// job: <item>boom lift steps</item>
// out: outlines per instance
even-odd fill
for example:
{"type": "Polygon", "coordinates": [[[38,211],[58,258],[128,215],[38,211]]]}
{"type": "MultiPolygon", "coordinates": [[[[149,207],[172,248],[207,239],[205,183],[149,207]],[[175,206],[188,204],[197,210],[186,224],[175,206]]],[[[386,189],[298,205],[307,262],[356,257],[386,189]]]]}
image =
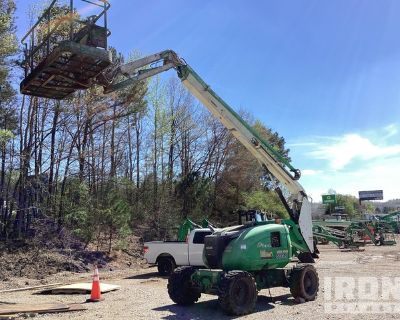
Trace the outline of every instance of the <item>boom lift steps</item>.
{"type": "Polygon", "coordinates": [[[76,18],[76,13],[71,0],[67,19],[70,30],[69,34],[55,44],[51,40],[60,28],[60,18],[51,16],[52,10],[57,4],[57,0],[54,0],[32,28],[22,40],[25,45],[25,62],[26,66],[25,77],[19,86],[22,94],[54,99],[63,99],[77,90],[86,89],[92,86],[96,79],[112,62],[111,52],[107,50],[107,37],[109,33],[107,26],[106,13],[110,5],[105,1],[88,3],[103,8],[100,13],[83,21],[76,18]],[[45,29],[43,25],[48,26],[48,31],[41,41],[35,42],[39,30],[45,29]],[[104,26],[99,26],[95,24],[100,18],[104,17],[104,26]],[[56,26],[50,30],[51,25],[56,26]]]}

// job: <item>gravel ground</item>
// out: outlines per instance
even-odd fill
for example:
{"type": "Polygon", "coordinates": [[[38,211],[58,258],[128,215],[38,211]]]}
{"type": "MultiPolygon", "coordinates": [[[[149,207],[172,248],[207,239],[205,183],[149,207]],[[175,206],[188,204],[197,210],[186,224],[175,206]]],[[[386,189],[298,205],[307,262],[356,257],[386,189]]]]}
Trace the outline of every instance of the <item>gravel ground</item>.
{"type": "MultiPolygon", "coordinates": [[[[320,291],[318,297],[315,301],[296,305],[287,288],[276,288],[269,290],[262,290],[259,294],[255,313],[240,318],[247,319],[362,319],[396,319],[400,318],[400,313],[391,313],[335,314],[326,312],[327,296],[324,291],[324,282],[328,282],[328,277],[353,277],[358,284],[360,277],[378,277],[378,282],[381,277],[394,277],[399,274],[400,258],[399,246],[376,247],[368,244],[364,252],[341,252],[335,247],[330,245],[320,246],[320,258],[316,265],[320,279],[320,291]]],[[[197,304],[189,307],[181,307],[176,305],[169,299],[166,288],[167,279],[158,277],[155,268],[148,269],[107,272],[100,273],[101,279],[105,282],[120,285],[121,289],[115,292],[104,294],[105,300],[99,303],[84,304],[89,309],[81,312],[40,315],[35,319],[74,319],[78,320],[99,319],[181,319],[232,319],[221,312],[216,296],[203,295],[197,304]]],[[[47,303],[51,302],[68,303],[82,303],[88,296],[76,295],[34,295],[32,291],[0,294],[0,301],[11,303],[47,303]]],[[[62,278],[65,282],[86,279],[90,281],[90,274],[69,275],[63,274],[62,278]]],[[[393,302],[400,309],[400,295],[397,302],[392,298],[383,302],[393,302]]],[[[364,298],[356,298],[353,302],[367,302],[364,298]]]]}

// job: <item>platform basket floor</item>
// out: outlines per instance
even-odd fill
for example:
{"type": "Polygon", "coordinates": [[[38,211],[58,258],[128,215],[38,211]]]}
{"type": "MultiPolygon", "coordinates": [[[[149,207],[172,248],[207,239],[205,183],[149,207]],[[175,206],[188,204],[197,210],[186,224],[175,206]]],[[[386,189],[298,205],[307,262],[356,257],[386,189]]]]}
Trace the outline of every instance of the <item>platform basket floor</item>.
{"type": "Polygon", "coordinates": [[[104,49],[87,46],[71,41],[63,41],[41,62],[36,66],[20,84],[21,93],[34,96],[55,99],[64,99],[75,91],[90,88],[93,84],[93,80],[106,68],[112,63],[111,53],[104,49]]]}

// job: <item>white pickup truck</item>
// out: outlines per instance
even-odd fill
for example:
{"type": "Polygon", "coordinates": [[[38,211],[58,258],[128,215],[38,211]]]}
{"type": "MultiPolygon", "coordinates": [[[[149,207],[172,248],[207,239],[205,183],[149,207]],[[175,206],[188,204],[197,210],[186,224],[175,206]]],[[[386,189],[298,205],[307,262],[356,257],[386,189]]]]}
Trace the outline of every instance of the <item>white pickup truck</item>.
{"type": "Polygon", "coordinates": [[[170,241],[160,241],[144,242],[144,257],[149,264],[157,264],[159,275],[169,275],[178,266],[190,265],[193,266],[204,266],[202,255],[203,257],[204,240],[205,236],[212,233],[211,229],[206,228],[202,229],[196,229],[192,230],[188,237],[186,242],[170,241]]]}

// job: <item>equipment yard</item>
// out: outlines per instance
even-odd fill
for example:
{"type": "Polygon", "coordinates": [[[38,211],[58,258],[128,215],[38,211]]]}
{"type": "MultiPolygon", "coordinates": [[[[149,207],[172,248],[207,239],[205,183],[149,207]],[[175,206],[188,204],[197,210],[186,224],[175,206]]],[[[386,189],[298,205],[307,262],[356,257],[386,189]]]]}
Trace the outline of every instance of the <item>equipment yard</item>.
{"type": "MultiPolygon", "coordinates": [[[[246,319],[342,319],[345,315],[346,319],[376,319],[378,315],[374,313],[351,314],[353,313],[342,314],[326,313],[325,309],[328,303],[334,301],[327,301],[328,296],[324,292],[324,279],[338,277],[351,277],[357,282],[362,277],[375,277],[379,280],[383,277],[396,277],[400,266],[400,253],[397,246],[378,246],[368,245],[363,252],[352,251],[340,252],[335,245],[319,245],[321,253],[315,265],[320,279],[320,290],[316,300],[305,303],[296,303],[290,294],[289,288],[271,288],[271,299],[268,289],[260,291],[254,313],[241,317],[246,319]]],[[[107,272],[100,270],[100,280],[121,286],[120,290],[102,295],[105,301],[83,304],[88,310],[71,313],[65,313],[38,315],[36,319],[103,319],[231,319],[221,311],[216,296],[203,294],[197,303],[192,306],[185,307],[174,304],[168,296],[167,287],[168,279],[159,277],[156,268],[107,272]]],[[[83,303],[88,296],[76,295],[33,295],[34,291],[13,292],[2,293],[0,299],[1,303],[83,303]]],[[[70,282],[83,279],[90,280],[91,274],[86,275],[78,274],[65,276],[58,274],[44,280],[50,282],[70,282]]],[[[342,300],[342,302],[370,303],[371,302],[388,303],[396,301],[396,295],[389,300],[370,301],[365,298],[354,300],[342,300]]],[[[393,319],[398,317],[396,313],[382,313],[378,316],[382,319],[393,319]]],[[[379,286],[379,298],[383,295],[379,286]]],[[[332,291],[332,299],[338,294],[332,291]]],[[[359,294],[355,291],[355,298],[359,294]]]]}
{"type": "MultiPolygon", "coordinates": [[[[337,70],[352,69],[348,75],[326,72],[324,65],[331,65],[326,44],[341,38],[338,33],[320,38],[305,28],[306,39],[323,39],[318,50],[317,43],[307,44],[303,59],[294,49],[284,58],[274,59],[269,51],[279,53],[298,35],[275,36],[280,44],[270,45],[270,30],[292,30],[303,24],[291,17],[288,29],[262,15],[259,20],[274,23],[242,33],[262,35],[262,41],[254,41],[252,48],[242,41],[235,41],[236,49],[225,41],[225,53],[212,43],[210,33],[223,40],[228,39],[226,30],[210,31],[200,40],[192,27],[165,28],[165,21],[191,20],[190,15],[201,11],[192,7],[182,11],[184,20],[174,11],[145,20],[153,21],[141,31],[132,17],[122,19],[123,11],[129,12],[127,2],[115,4],[117,10],[111,11],[111,0],[53,0],[43,9],[29,8],[24,27],[26,33],[19,35],[14,0],[0,1],[0,42],[4,52],[0,52],[0,143],[1,149],[0,204],[0,319],[36,318],[41,319],[247,319],[392,319],[400,315],[400,254],[398,247],[400,216],[397,183],[379,180],[389,176],[398,182],[391,168],[388,174],[379,168],[391,167],[377,161],[381,156],[397,167],[400,147],[383,140],[391,138],[397,143],[398,125],[391,117],[378,128],[356,127],[356,122],[332,117],[340,115],[364,114],[365,101],[371,100],[375,106],[388,104],[389,96],[381,102],[374,98],[331,99],[326,92],[369,92],[369,86],[362,88],[354,81],[368,69],[375,70],[387,57],[358,57],[350,64],[338,59],[337,70]],[[306,114],[333,114],[326,126],[306,114]],[[358,71],[348,67],[364,60],[375,62],[358,71]],[[378,204],[371,201],[384,200],[383,188],[393,199],[378,204]],[[159,48],[175,48],[141,56],[150,49],[159,48]],[[128,21],[122,32],[117,32],[118,20],[128,21]],[[197,38],[202,45],[195,47],[184,38],[197,38]],[[341,113],[331,100],[338,100],[345,108],[341,113]],[[137,30],[138,37],[129,38],[127,30],[137,30]],[[272,127],[263,124],[266,109],[272,127]],[[352,123],[352,127],[338,128],[336,123],[352,123]],[[309,66],[325,71],[319,77],[309,66]],[[357,104],[364,107],[362,113],[352,109],[357,104]],[[273,66],[277,69],[274,77],[268,79],[273,66]],[[248,57],[238,51],[244,49],[253,55],[248,57]],[[301,171],[292,161],[292,157],[302,165],[301,171]],[[267,64],[258,63],[260,52],[267,64]],[[285,133],[285,138],[275,131],[275,126],[285,133]],[[156,33],[148,31],[159,22],[156,33]],[[21,79],[18,94],[15,79],[21,79]],[[192,66],[207,75],[204,79],[192,66]],[[285,61],[297,61],[291,68],[285,61]],[[261,51],[259,43],[269,43],[261,51]],[[152,34],[164,35],[157,41],[152,34]],[[214,91],[205,79],[213,81],[214,91]],[[300,148],[289,155],[292,146],[300,148]],[[312,60],[309,52],[319,53],[312,60]],[[294,72],[283,76],[284,69],[294,72]],[[322,195],[322,203],[313,201],[322,195]],[[235,110],[245,102],[245,109],[235,110]],[[346,179],[336,179],[344,172],[346,179]],[[274,89],[273,82],[283,85],[274,89]]],[[[234,27],[250,25],[233,14],[226,28],[233,34],[234,27]]],[[[381,42],[371,38],[371,48],[358,47],[355,52],[367,52],[381,42]]],[[[256,10],[262,12],[297,11],[292,4],[279,10],[256,10]]],[[[346,53],[345,46],[339,43],[330,52],[346,53]]],[[[358,26],[368,25],[359,20],[349,34],[359,34],[358,26]]],[[[247,6],[235,13],[247,12],[250,22],[254,15],[247,6]]],[[[332,26],[341,25],[341,8],[332,26]]],[[[381,24],[385,26],[387,13],[383,12],[381,24]]],[[[169,4],[167,9],[182,6],[169,4]]]]}

